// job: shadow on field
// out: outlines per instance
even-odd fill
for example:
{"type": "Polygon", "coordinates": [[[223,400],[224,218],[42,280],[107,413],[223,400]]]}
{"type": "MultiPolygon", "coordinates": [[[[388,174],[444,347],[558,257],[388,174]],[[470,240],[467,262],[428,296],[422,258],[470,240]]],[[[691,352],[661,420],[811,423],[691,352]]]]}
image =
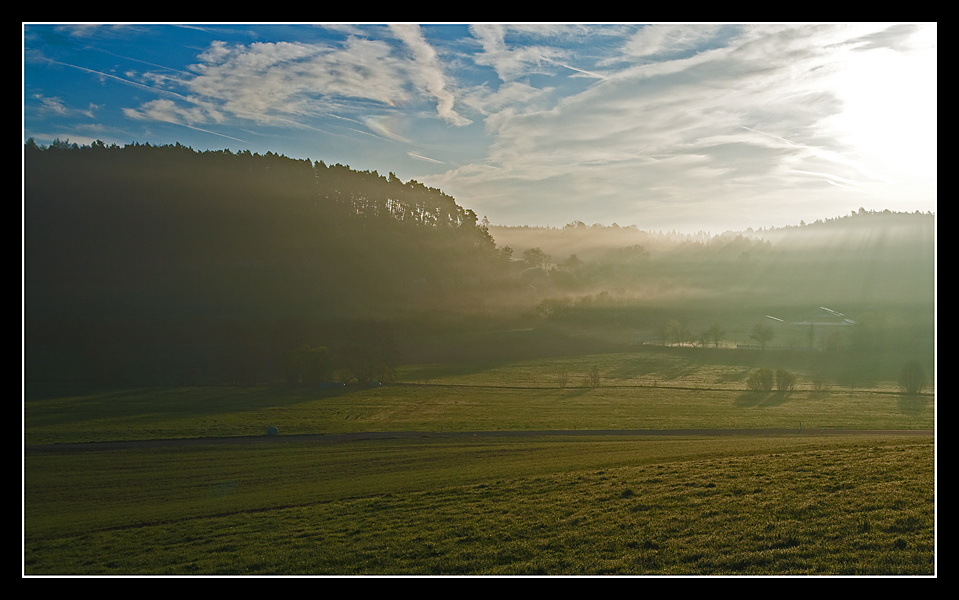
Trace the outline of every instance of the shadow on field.
{"type": "Polygon", "coordinates": [[[751,369],[747,367],[735,367],[737,368],[732,368],[718,375],[716,382],[722,384],[738,382],[744,382],[751,371],[751,369]]]}
{"type": "Polygon", "coordinates": [[[604,376],[609,378],[627,380],[637,377],[652,376],[664,381],[671,381],[695,374],[701,368],[703,364],[697,355],[691,352],[689,348],[656,347],[656,350],[644,349],[635,353],[630,359],[605,369],[604,376]]]}
{"type": "Polygon", "coordinates": [[[104,397],[115,396],[124,396],[129,394],[132,386],[114,386],[86,382],[76,383],[70,383],[54,382],[50,383],[24,382],[24,401],[37,401],[68,397],[95,395],[104,397]]]}
{"type": "Polygon", "coordinates": [[[925,395],[917,395],[901,394],[898,398],[897,407],[901,413],[914,416],[918,416],[924,413],[933,401],[932,397],[925,395]]]}
{"type": "Polygon", "coordinates": [[[88,414],[121,416],[139,411],[147,407],[167,414],[181,412],[197,416],[211,414],[222,414],[271,407],[291,406],[327,398],[353,394],[374,389],[364,385],[348,385],[341,388],[324,390],[309,386],[182,386],[116,388],[112,387],[64,384],[40,384],[29,387],[24,396],[26,402],[65,399],[88,414]]]}
{"type": "Polygon", "coordinates": [[[785,391],[745,391],[740,394],[734,402],[735,406],[740,407],[761,407],[778,406],[783,404],[792,397],[793,392],[785,391]]]}
{"type": "Polygon", "coordinates": [[[509,366],[515,362],[510,360],[489,360],[464,363],[436,364],[416,366],[403,373],[402,379],[411,382],[428,382],[432,379],[437,379],[475,374],[509,366]]]}
{"type": "Polygon", "coordinates": [[[582,387],[568,387],[566,388],[561,388],[563,395],[563,399],[574,398],[584,395],[594,388],[582,387]]]}

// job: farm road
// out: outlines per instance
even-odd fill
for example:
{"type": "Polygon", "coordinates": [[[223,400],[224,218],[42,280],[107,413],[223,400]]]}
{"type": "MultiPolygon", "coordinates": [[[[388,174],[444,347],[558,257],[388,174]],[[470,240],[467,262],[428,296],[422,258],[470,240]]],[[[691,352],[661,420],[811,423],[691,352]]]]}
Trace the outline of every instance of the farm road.
{"type": "Polygon", "coordinates": [[[376,439],[415,438],[510,437],[623,436],[817,436],[830,435],[915,436],[935,436],[934,430],[869,430],[835,429],[674,429],[670,430],[566,430],[518,431],[436,432],[415,431],[395,432],[365,432],[334,434],[285,435],[208,438],[192,438],[157,440],[141,440],[32,445],[24,445],[24,453],[88,451],[206,445],[246,444],[268,444],[298,442],[319,442],[332,443],[376,439]]]}

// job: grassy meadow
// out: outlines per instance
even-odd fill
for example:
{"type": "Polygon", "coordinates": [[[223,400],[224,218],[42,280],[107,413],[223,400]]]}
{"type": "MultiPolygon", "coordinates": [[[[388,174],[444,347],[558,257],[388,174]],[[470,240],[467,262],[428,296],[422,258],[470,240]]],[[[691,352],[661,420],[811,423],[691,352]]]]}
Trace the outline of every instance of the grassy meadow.
{"type": "Polygon", "coordinates": [[[856,437],[696,438],[492,438],[391,440],[332,444],[307,443],[85,452],[27,455],[24,570],[29,574],[934,574],[933,437],[856,437]]]}
{"type": "Polygon", "coordinates": [[[398,369],[393,385],[332,391],[282,387],[195,387],[86,390],[52,385],[26,385],[24,408],[24,574],[935,574],[935,442],[935,405],[933,393],[911,398],[896,393],[895,382],[878,376],[823,381],[802,362],[789,363],[799,382],[792,392],[748,392],[744,383],[755,362],[680,351],[641,352],[508,362],[409,366],[398,369]],[[796,433],[761,436],[473,436],[469,432],[678,429],[792,429],[796,433]],[[116,447],[81,444],[86,442],[235,437],[237,443],[116,447]],[[377,431],[422,432],[410,437],[340,441],[322,436],[279,443],[295,434],[333,434],[377,431]],[[912,435],[829,435],[830,429],[913,430],[912,435]],[[594,364],[601,369],[600,387],[584,387],[584,375],[594,364]],[[270,424],[280,429],[278,439],[263,435],[270,424]]]}
{"type": "Polygon", "coordinates": [[[340,391],[290,387],[240,387],[218,386],[84,390],[65,386],[27,384],[25,410],[25,444],[262,435],[271,424],[283,435],[377,431],[443,431],[766,428],[927,429],[934,428],[934,394],[909,397],[897,394],[896,382],[873,375],[820,380],[817,371],[791,368],[799,377],[794,391],[747,392],[745,380],[754,369],[758,357],[776,368],[776,353],[759,354],[729,350],[717,353],[697,348],[527,360],[514,362],[408,366],[397,369],[396,383],[375,388],[352,386],[340,391]],[[600,368],[600,387],[585,387],[584,375],[593,364],[600,368]],[[734,363],[744,355],[754,359],[734,363]]]}

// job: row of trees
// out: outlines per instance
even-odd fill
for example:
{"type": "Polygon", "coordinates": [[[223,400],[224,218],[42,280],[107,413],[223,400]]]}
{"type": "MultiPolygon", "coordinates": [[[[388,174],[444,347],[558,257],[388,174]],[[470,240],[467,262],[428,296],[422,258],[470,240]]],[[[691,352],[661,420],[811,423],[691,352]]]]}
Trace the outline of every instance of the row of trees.
{"type": "MultiPolygon", "coordinates": [[[[701,330],[698,334],[693,332],[686,320],[671,319],[667,321],[660,331],[660,338],[663,344],[693,345],[697,344],[704,348],[710,345],[718,349],[727,336],[727,332],[720,325],[715,323],[705,330],[701,330]]],[[[747,337],[754,341],[764,350],[769,343],[775,338],[776,334],[772,327],[762,324],[756,324],[747,337]]]]}
{"type": "Polygon", "coordinates": [[[98,140],[87,147],[57,139],[48,147],[38,145],[31,137],[24,145],[25,159],[32,162],[41,155],[78,160],[98,168],[108,167],[117,172],[147,167],[149,171],[175,177],[187,173],[202,179],[219,178],[223,175],[243,176],[244,183],[271,188],[276,199],[294,195],[310,201],[324,200],[334,211],[369,219],[385,218],[414,225],[453,229],[477,227],[477,218],[474,212],[458,205],[452,197],[435,188],[428,187],[414,180],[403,182],[392,173],[384,177],[376,171],[357,171],[341,164],[327,165],[322,161],[299,160],[270,152],[263,155],[246,151],[233,152],[225,150],[199,152],[178,143],[162,146],[135,143],[121,147],[115,144],[109,146],[98,140]]]}
{"type": "MultiPolygon", "coordinates": [[[[601,373],[598,365],[593,365],[588,368],[583,376],[582,383],[583,387],[594,389],[600,387],[601,383],[601,373]]],[[[570,380],[570,373],[568,367],[562,367],[558,375],[558,380],[560,388],[567,388],[570,380]]]]}
{"type": "MultiPolygon", "coordinates": [[[[717,323],[711,324],[708,328],[695,332],[686,319],[669,319],[659,328],[658,335],[661,345],[698,345],[703,348],[710,346],[720,348],[727,337],[727,331],[717,323]]],[[[593,304],[601,305],[609,303],[610,296],[607,291],[594,296],[588,296],[575,300],[568,296],[544,298],[535,307],[535,313],[547,319],[560,319],[570,316],[578,309],[590,308],[593,304]]],[[[776,331],[769,325],[757,323],[748,334],[748,338],[754,341],[763,351],[776,337],[776,331]]]]}
{"type": "MultiPolygon", "coordinates": [[[[748,389],[752,391],[771,391],[774,387],[778,390],[783,392],[795,389],[798,377],[793,373],[781,368],[774,371],[769,368],[760,368],[750,374],[746,382],[748,389]]],[[[917,395],[921,393],[927,382],[924,370],[917,361],[909,361],[902,368],[898,382],[900,391],[904,394],[911,395],[917,395]]]]}
{"type": "MultiPolygon", "coordinates": [[[[720,348],[727,337],[727,331],[717,323],[711,324],[708,328],[695,332],[686,319],[670,319],[661,326],[658,332],[661,345],[698,345],[703,348],[710,346],[720,348]]],[[[547,319],[559,319],[570,316],[577,308],[586,308],[595,303],[600,304],[609,303],[609,292],[603,292],[595,297],[590,296],[574,300],[570,296],[544,298],[535,307],[535,313],[547,319]]],[[[763,351],[776,337],[776,331],[770,326],[758,322],[748,334],[748,338],[754,341],[763,351]]]]}
{"type": "Polygon", "coordinates": [[[718,349],[727,336],[726,331],[719,325],[714,323],[708,329],[702,330],[698,334],[694,333],[686,320],[671,319],[664,324],[660,331],[660,338],[663,345],[673,344],[684,345],[697,343],[704,348],[711,344],[718,349]]]}

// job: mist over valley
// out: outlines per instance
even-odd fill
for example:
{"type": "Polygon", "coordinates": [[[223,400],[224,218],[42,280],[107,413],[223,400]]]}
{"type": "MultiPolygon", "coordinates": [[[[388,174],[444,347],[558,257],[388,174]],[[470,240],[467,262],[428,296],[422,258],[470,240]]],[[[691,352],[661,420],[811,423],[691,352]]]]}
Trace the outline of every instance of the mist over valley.
{"type": "Polygon", "coordinates": [[[937,576],[937,23],[322,23],[23,23],[22,271],[22,576],[95,575],[718,576],[937,576]]]}

